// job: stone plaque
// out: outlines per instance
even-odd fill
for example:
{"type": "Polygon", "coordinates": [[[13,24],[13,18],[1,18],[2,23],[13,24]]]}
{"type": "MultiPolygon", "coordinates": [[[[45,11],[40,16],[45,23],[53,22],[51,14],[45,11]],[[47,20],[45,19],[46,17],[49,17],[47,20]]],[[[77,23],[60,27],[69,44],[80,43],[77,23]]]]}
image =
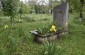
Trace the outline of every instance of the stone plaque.
{"type": "Polygon", "coordinates": [[[58,29],[63,28],[67,28],[68,26],[68,3],[67,2],[63,2],[62,4],[57,6],[53,8],[53,24],[57,26],[58,29]]]}

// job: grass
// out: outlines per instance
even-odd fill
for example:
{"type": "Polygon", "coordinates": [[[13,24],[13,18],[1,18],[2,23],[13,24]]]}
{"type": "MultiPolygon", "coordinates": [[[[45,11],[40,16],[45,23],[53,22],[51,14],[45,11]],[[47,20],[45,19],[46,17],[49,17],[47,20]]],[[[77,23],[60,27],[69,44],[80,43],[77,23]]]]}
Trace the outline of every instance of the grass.
{"type": "MultiPolygon", "coordinates": [[[[0,55],[39,55],[39,54],[42,50],[43,49],[43,45],[35,43],[34,41],[33,43],[33,37],[29,32],[29,31],[37,29],[41,27],[47,26],[47,25],[52,23],[52,15],[44,14],[39,14],[41,15],[37,14],[28,14],[30,15],[25,14],[24,16],[23,14],[23,21],[22,23],[18,23],[17,20],[18,20],[17,18],[15,19],[14,28],[12,32],[10,32],[10,25],[9,18],[10,17],[1,17],[0,20],[0,55]],[[9,27],[6,29],[4,29],[5,24],[6,25],[8,25],[9,27]],[[18,35],[21,34],[21,36],[18,35]],[[25,20],[24,18],[25,16],[25,20]]],[[[63,35],[60,40],[57,40],[56,43],[57,51],[56,49],[57,55],[85,55],[85,46],[84,48],[85,42],[84,43],[85,39],[85,23],[84,21],[82,26],[82,23],[79,21],[78,16],[77,14],[70,14],[69,23],[69,34],[63,35]]]]}

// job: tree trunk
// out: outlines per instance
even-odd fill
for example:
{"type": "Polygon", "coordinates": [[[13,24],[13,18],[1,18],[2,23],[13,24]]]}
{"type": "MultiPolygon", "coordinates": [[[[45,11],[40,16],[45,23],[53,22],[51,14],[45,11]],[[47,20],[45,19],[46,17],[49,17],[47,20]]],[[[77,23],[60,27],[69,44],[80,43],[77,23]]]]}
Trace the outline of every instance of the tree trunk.
{"type": "Polygon", "coordinates": [[[80,12],[80,21],[84,20],[83,19],[82,9],[80,12]]]}
{"type": "Polygon", "coordinates": [[[11,15],[10,19],[11,27],[11,32],[12,32],[14,21],[14,19],[11,15]]]}
{"type": "Polygon", "coordinates": [[[80,21],[84,20],[83,19],[83,8],[84,0],[80,0],[80,21]]]}

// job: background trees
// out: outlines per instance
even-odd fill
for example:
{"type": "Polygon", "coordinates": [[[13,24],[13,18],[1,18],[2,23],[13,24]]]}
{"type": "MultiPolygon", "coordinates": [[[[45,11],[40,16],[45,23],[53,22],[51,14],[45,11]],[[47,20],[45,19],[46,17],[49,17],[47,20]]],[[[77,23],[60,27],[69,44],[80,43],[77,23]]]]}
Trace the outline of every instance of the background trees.
{"type": "Polygon", "coordinates": [[[20,0],[2,0],[1,2],[3,9],[2,8],[3,13],[5,16],[9,16],[10,18],[11,25],[11,29],[12,31],[14,21],[15,15],[16,17],[17,12],[19,9],[18,5],[19,1],[20,0]]]}
{"type": "Polygon", "coordinates": [[[84,20],[83,19],[84,6],[85,0],[76,0],[78,1],[74,0],[71,0],[69,1],[70,5],[70,12],[75,12],[79,13],[80,21],[84,20]]]}
{"type": "Polygon", "coordinates": [[[11,22],[17,13],[18,9],[18,4],[19,0],[2,0],[1,3],[3,8],[4,14],[4,15],[9,16],[10,16],[11,22]]]}
{"type": "MultiPolygon", "coordinates": [[[[26,0],[24,3],[18,0],[1,0],[2,2],[1,1],[3,8],[4,14],[12,17],[16,14],[19,9],[22,8],[23,12],[23,14],[33,14],[31,13],[40,14],[46,14],[51,13],[52,15],[52,11],[53,7],[57,6],[58,5],[63,1],[65,0],[58,1],[56,0],[45,0],[47,1],[42,0],[38,1],[40,0],[28,0],[28,3],[26,0]],[[9,9],[10,8],[12,9],[9,9]],[[44,8],[44,9],[43,10],[43,8],[44,8]],[[10,14],[10,12],[11,12],[11,13],[10,14]]],[[[84,7],[85,3],[84,5],[85,1],[85,0],[66,0],[69,1],[69,5],[70,5],[69,9],[70,13],[75,12],[79,13],[80,20],[84,19],[83,18],[83,12],[85,9],[84,10],[85,5],[84,7]]]]}

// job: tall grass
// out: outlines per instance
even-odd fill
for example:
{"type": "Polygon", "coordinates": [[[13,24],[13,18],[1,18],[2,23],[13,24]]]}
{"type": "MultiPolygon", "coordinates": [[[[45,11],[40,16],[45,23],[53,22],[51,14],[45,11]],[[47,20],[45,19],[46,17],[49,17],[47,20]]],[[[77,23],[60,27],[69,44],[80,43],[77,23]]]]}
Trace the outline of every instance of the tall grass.
{"type": "MultiPolygon", "coordinates": [[[[14,23],[15,30],[14,28],[12,32],[10,32],[10,24],[9,19],[10,21],[9,17],[5,18],[7,17],[0,18],[2,19],[0,23],[2,23],[2,25],[0,27],[0,55],[42,55],[40,54],[45,55],[45,54],[49,55],[47,54],[52,55],[50,54],[54,55],[52,54],[56,55],[54,54],[59,55],[85,55],[85,46],[84,48],[85,42],[84,42],[85,40],[85,25],[82,26],[82,25],[83,24],[79,22],[77,17],[74,17],[78,15],[73,14],[75,15],[70,15],[69,22],[69,34],[67,35],[63,35],[60,40],[57,40],[56,43],[49,43],[43,46],[43,45],[38,44],[32,41],[34,40],[32,40],[33,36],[29,33],[29,31],[34,30],[40,28],[43,30],[44,29],[45,31],[45,28],[43,28],[41,27],[48,26],[52,21],[52,16],[50,15],[46,15],[46,14],[41,17],[42,16],[38,14],[36,15],[37,14],[34,15],[30,14],[25,16],[32,17],[33,20],[38,20],[34,22],[29,21],[29,22],[24,19],[24,22],[20,23],[14,23]],[[9,27],[6,29],[4,29],[4,25],[8,25],[9,27]],[[45,20],[41,21],[38,21],[43,19],[45,18],[50,20],[43,21],[45,20]],[[19,28],[21,24],[22,24],[22,28],[19,28]]],[[[16,20],[14,21],[17,21],[17,17],[16,20]]],[[[82,23],[84,24],[85,24],[85,22],[82,23]]]]}
{"type": "Polygon", "coordinates": [[[49,43],[43,46],[45,48],[43,48],[41,53],[39,54],[42,55],[57,55],[56,46],[57,45],[53,42],[49,43]]]}

